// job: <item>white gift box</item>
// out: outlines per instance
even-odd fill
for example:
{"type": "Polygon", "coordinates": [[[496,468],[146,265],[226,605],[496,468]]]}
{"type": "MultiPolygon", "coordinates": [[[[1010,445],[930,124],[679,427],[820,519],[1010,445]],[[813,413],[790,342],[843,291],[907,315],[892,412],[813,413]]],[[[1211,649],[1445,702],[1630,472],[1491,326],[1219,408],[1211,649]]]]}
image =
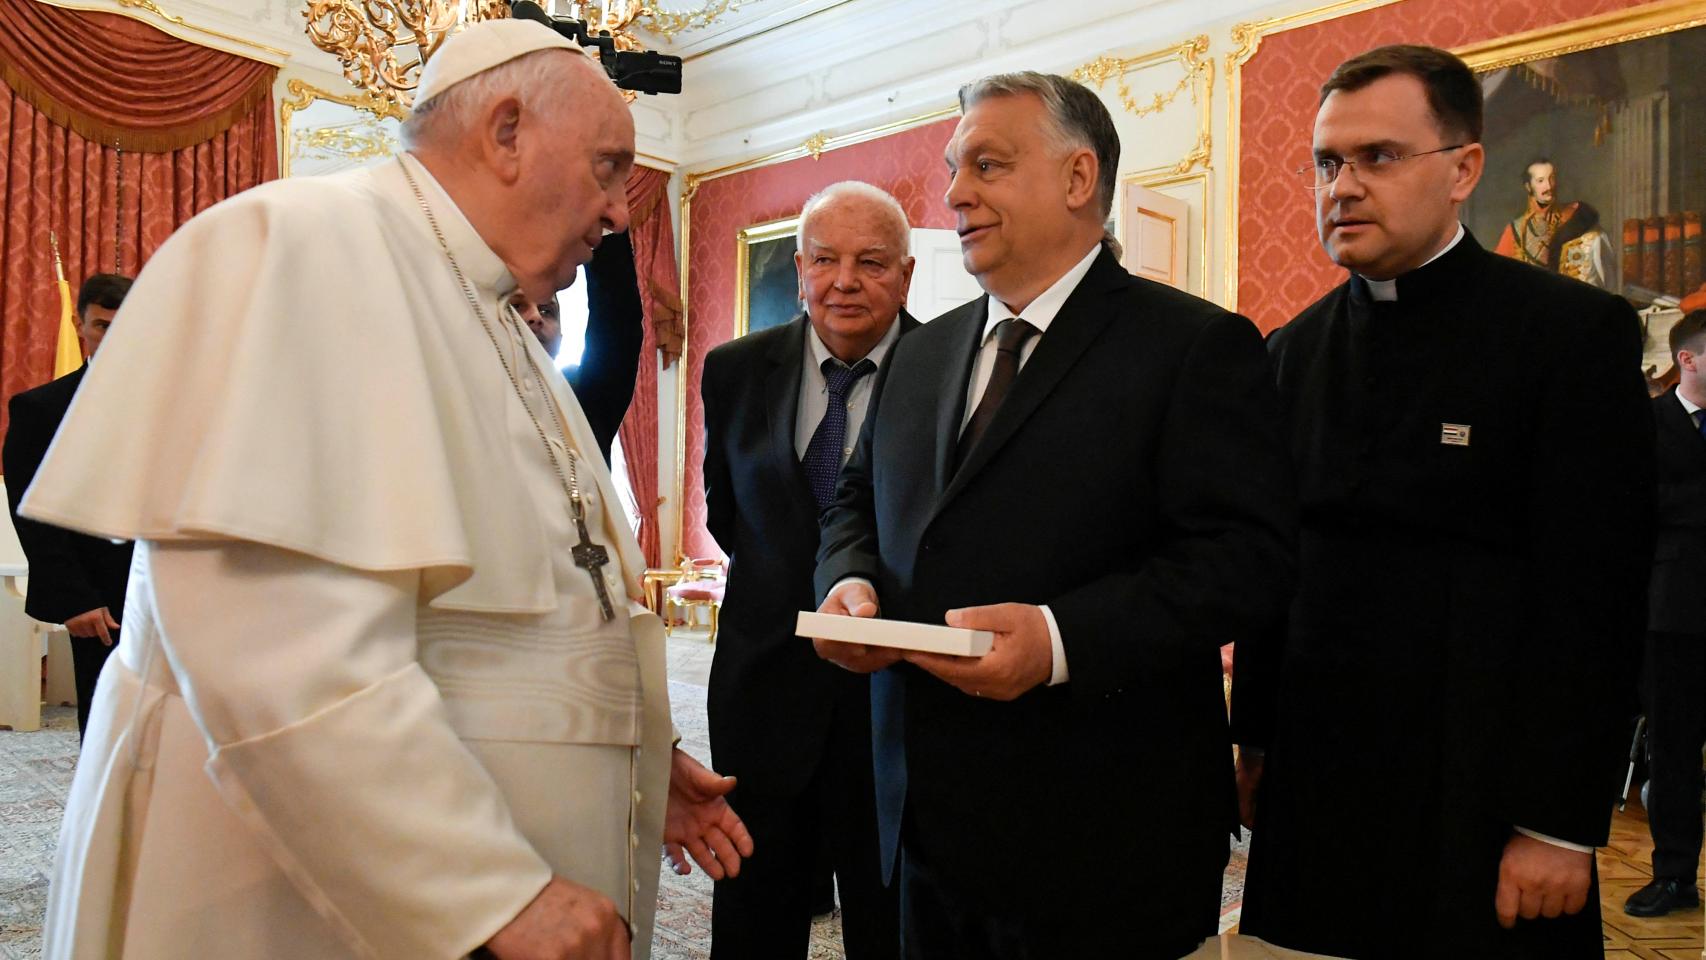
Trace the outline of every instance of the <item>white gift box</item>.
{"type": "Polygon", "coordinates": [[[802,637],[815,638],[960,656],[979,657],[990,651],[993,641],[993,632],[901,621],[824,614],[812,612],[799,612],[795,634],[802,637]]]}

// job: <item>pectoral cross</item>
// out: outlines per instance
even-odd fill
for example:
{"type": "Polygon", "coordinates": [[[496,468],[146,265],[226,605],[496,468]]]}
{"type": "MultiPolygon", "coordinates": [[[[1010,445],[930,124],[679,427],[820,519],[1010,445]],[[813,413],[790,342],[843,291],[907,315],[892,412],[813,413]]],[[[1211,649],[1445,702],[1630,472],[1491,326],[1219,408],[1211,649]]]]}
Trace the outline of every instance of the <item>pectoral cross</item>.
{"type": "Polygon", "coordinates": [[[581,541],[572,550],[574,565],[588,571],[596,591],[603,619],[607,621],[614,619],[614,610],[601,569],[610,561],[607,548],[592,542],[584,517],[584,510],[575,510],[573,515],[581,541]]]}

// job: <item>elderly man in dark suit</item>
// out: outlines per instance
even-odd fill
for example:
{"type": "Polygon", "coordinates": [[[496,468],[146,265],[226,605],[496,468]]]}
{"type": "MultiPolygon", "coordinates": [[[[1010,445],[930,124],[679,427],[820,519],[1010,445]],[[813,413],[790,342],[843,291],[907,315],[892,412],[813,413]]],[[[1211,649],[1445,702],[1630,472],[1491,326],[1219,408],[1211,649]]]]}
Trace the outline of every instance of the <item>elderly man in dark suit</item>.
{"type": "Polygon", "coordinates": [[[705,472],[709,529],[732,560],[708,694],[711,746],[718,768],[739,779],[730,801],[753,833],[756,852],[738,876],[715,884],[712,956],[736,960],[804,957],[814,902],[815,861],[824,853],[839,882],[846,949],[851,960],[898,956],[897,900],[878,875],[868,680],[826,664],[794,632],[796,613],[814,608],[812,573],[818,542],[818,514],[831,501],[839,474],[868,410],[876,377],[901,337],[919,325],[903,310],[912,271],[907,217],[894,198],[867,183],[845,182],[828,186],[802,208],[796,264],[805,314],[788,324],[722,344],[707,356],[702,384],[707,434],[705,472]]]}
{"type": "Polygon", "coordinates": [[[1690,312],[1670,332],[1670,346],[1680,377],[1676,387],[1652,400],[1657,442],[1658,533],[1649,591],[1645,698],[1650,730],[1650,781],[1647,808],[1653,842],[1653,881],[1629,897],[1623,910],[1631,916],[1651,917],[1700,906],[1696,885],[1702,847],[1702,750],[1706,745],[1706,408],[1706,310],[1690,312]]]}
{"type": "Polygon", "coordinates": [[[949,312],[898,342],[824,528],[817,578],[823,611],[994,631],[993,650],[968,659],[818,640],[819,653],[855,671],[872,671],[879,817],[885,872],[898,860],[907,958],[1177,958],[1215,932],[1236,806],[1218,647],[1270,627],[1285,606],[1293,570],[1294,500],[1259,333],[1249,321],[1173,289],[1128,275],[1103,236],[1115,193],[1119,144],[1109,112],[1089,89],[1059,76],[1025,73],[988,77],[961,89],[962,118],[945,154],[964,262],[988,295],[949,312]]]}
{"type": "Polygon", "coordinates": [[[88,357],[83,367],[44,385],[12,396],[9,405],[10,424],[0,455],[12,520],[30,567],[26,612],[38,621],[65,625],[71,637],[76,687],[79,733],[86,728],[96,681],[118,638],[133,547],[130,542],[116,543],[20,517],[17,510],[48,449],[107,330],[130,287],[132,278],[114,274],[95,274],[82,283],[77,301],[78,331],[88,357]]]}
{"type": "Polygon", "coordinates": [[[1241,931],[1289,947],[1354,958],[1581,960],[1602,955],[1592,847],[1605,843],[1631,716],[1651,545],[1652,422],[1639,365],[1639,326],[1626,300],[1480,248],[1458,214],[1483,172],[1481,88],[1470,68],[1443,49],[1392,45],[1342,63],[1322,87],[1311,161],[1298,171],[1300,195],[1313,198],[1325,252],[1352,275],[1269,339],[1299,481],[1302,516],[1300,583],[1281,641],[1238,648],[1232,706],[1245,788],[1260,786],[1241,931]]]}

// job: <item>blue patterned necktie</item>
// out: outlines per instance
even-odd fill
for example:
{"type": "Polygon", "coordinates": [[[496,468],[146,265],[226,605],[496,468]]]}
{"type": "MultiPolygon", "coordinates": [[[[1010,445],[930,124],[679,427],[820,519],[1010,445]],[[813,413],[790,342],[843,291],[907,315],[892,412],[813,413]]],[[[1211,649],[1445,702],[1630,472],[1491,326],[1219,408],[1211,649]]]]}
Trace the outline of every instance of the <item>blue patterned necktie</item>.
{"type": "Polygon", "coordinates": [[[1696,411],[1695,415],[1698,420],[1697,428],[1703,439],[1706,439],[1706,411],[1696,411]]]}
{"type": "Polygon", "coordinates": [[[875,364],[867,357],[850,368],[832,357],[824,361],[822,368],[826,381],[828,397],[825,413],[812,435],[802,461],[813,496],[820,510],[826,508],[833,500],[842,463],[846,439],[848,395],[859,379],[875,370],[875,364]]]}

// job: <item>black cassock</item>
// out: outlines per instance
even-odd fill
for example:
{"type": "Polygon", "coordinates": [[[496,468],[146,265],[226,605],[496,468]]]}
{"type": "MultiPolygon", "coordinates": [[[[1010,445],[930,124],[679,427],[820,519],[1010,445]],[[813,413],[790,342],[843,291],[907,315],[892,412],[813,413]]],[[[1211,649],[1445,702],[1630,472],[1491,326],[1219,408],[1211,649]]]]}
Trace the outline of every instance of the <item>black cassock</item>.
{"type": "Polygon", "coordinates": [[[1639,321],[1621,298],[1487,252],[1467,235],[1443,257],[1398,279],[1396,302],[1374,302],[1366,281],[1353,277],[1269,338],[1270,354],[1298,470],[1303,517],[1299,590],[1282,638],[1240,645],[1234,672],[1234,736],[1241,743],[1267,747],[1241,930],[1282,945],[1355,958],[1559,960],[1602,956],[1596,882],[1587,910],[1573,917],[1498,927],[1494,901],[1502,850],[1515,826],[1587,846],[1605,843],[1632,714],[1652,535],[1652,422],[1640,369],[1639,321]]]}

